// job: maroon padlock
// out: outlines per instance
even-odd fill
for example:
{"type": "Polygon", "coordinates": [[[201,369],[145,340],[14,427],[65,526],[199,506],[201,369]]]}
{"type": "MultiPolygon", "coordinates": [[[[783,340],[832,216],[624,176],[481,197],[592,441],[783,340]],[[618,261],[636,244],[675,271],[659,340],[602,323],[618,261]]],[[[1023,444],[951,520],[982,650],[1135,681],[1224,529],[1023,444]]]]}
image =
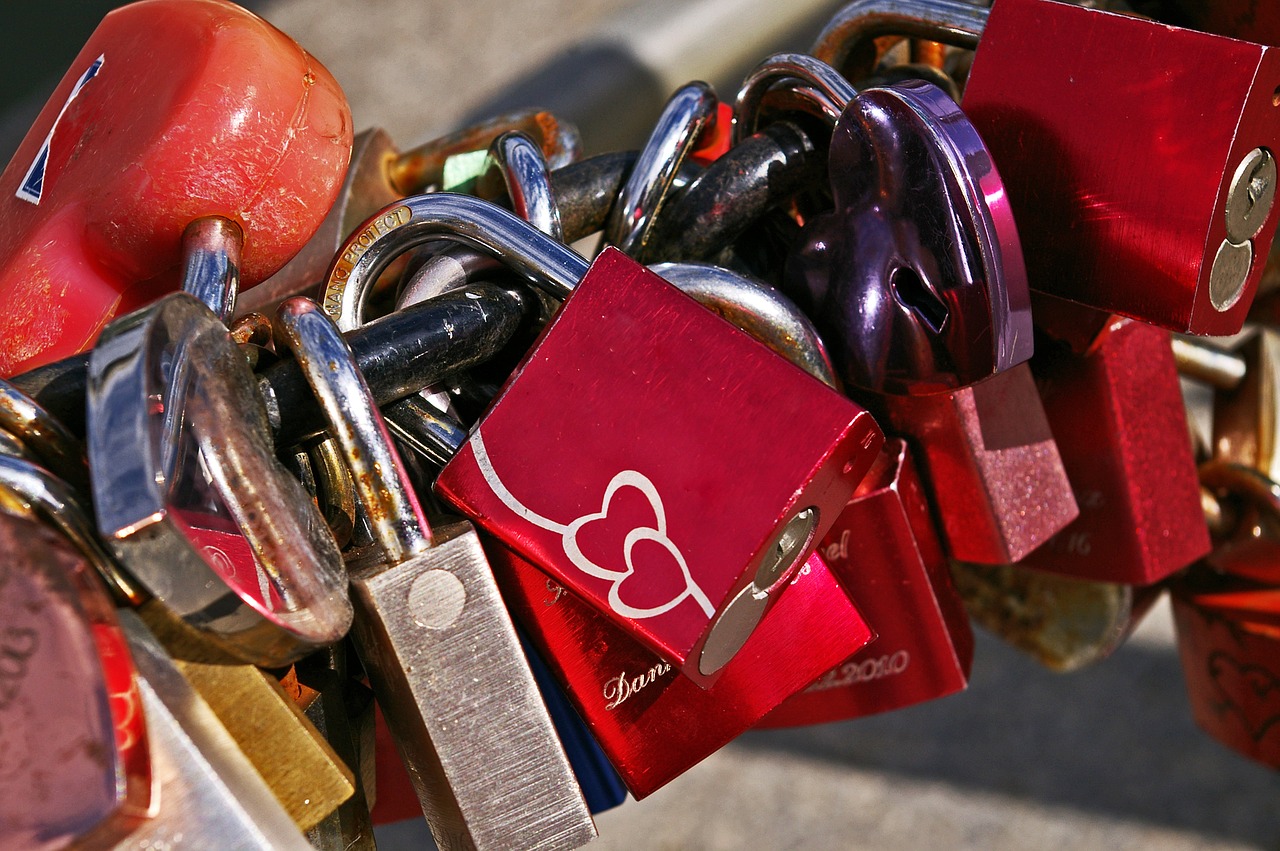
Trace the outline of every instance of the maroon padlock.
{"type": "MultiPolygon", "coordinates": [[[[1117,316],[1102,317],[1106,325],[1083,354],[1072,353],[1068,344],[1041,344],[1031,366],[1052,432],[1080,508],[1078,518],[1020,562],[1021,566],[1102,582],[1144,585],[1156,583],[1208,553],[1210,545],[1176,368],[1167,331],[1117,316]]],[[[1038,317],[1055,313],[1053,302],[1037,302],[1038,317]]]]}
{"type": "Polygon", "coordinates": [[[961,104],[991,150],[1018,222],[1032,288],[1178,331],[1216,335],[1236,333],[1244,321],[1277,227],[1274,209],[1280,124],[1274,120],[1274,95],[1280,83],[1280,54],[1273,48],[1054,0],[1001,0],[989,11],[958,0],[905,4],[890,0],[855,0],[830,22],[810,52],[856,78],[869,70],[874,37],[896,32],[976,49],[961,104]]]}
{"type": "Polygon", "coordinates": [[[757,726],[774,727],[830,722],[886,711],[954,693],[966,687],[973,654],[973,637],[967,614],[952,582],[928,505],[906,445],[902,440],[890,440],[818,551],[837,578],[852,594],[878,635],[873,642],[770,712],[757,726]]]}
{"type": "Polygon", "coordinates": [[[819,114],[836,118],[828,157],[835,210],[809,219],[787,263],[788,286],[823,334],[841,379],[889,430],[912,440],[936,507],[949,554],[969,562],[1002,563],[1020,559],[1076,516],[1076,507],[1025,363],[1033,350],[1028,288],[1017,234],[1000,180],[981,139],[958,108],[939,88],[914,80],[857,94],[827,66],[808,56],[782,54],[771,57],[749,74],[737,99],[741,128],[753,128],[770,87],[794,81],[813,92],[819,114]]]}
{"type": "Polygon", "coordinates": [[[324,299],[328,311],[362,300],[365,290],[397,252],[434,238],[457,239],[496,256],[535,284],[567,300],[436,484],[437,492],[480,525],[705,687],[737,652],[837,517],[884,441],[871,415],[616,250],[606,250],[593,264],[500,208],[472,198],[437,194],[411,198],[378,214],[350,239],[331,271],[324,299]],[[787,412],[803,410],[805,426],[797,429],[787,412]]]}

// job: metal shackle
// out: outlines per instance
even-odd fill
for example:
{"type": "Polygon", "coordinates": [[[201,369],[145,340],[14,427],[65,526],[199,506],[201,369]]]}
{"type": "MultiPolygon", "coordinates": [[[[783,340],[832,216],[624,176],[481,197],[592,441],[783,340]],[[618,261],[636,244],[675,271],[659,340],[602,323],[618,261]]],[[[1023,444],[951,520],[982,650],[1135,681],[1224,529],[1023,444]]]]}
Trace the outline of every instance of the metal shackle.
{"type": "MultiPolygon", "coordinates": [[[[564,242],[564,233],[559,208],[550,177],[550,167],[540,147],[524,133],[508,132],[496,138],[490,146],[486,173],[497,172],[501,177],[516,214],[559,242],[564,242]]],[[[414,273],[397,298],[396,309],[401,309],[464,286],[474,273],[484,270],[495,263],[494,259],[461,246],[455,246],[431,257],[414,273]]],[[[337,325],[344,328],[344,317],[337,317],[337,325]]],[[[357,315],[354,322],[361,324],[362,316],[357,315]]],[[[360,313],[362,305],[352,305],[360,313]]]]}
{"type": "Polygon", "coordinates": [[[921,38],[971,50],[976,49],[990,13],[988,9],[960,0],[856,0],[839,10],[819,35],[809,53],[843,73],[847,62],[861,48],[879,36],[896,35],[921,38]]]}
{"type": "Polygon", "coordinates": [[[607,219],[604,234],[605,241],[631,256],[641,258],[657,215],[670,192],[677,175],[704,129],[715,119],[719,101],[711,87],[704,82],[693,81],[678,89],[668,100],[655,126],[607,219]]]}
{"type": "Polygon", "coordinates": [[[769,56],[746,76],[735,100],[733,136],[735,145],[758,130],[758,119],[768,92],[775,84],[793,81],[802,84],[793,90],[801,98],[812,103],[815,112],[829,121],[833,127],[849,103],[857,94],[857,89],[829,64],[805,54],[783,53],[769,56]]]}
{"type": "Polygon", "coordinates": [[[147,595],[106,550],[72,488],[48,471],[24,459],[0,452],[0,502],[5,497],[16,499],[27,511],[58,529],[82,554],[110,587],[115,598],[136,606],[144,601],[147,595]]]}
{"type": "Polygon", "coordinates": [[[470,246],[497,259],[543,292],[563,301],[588,271],[590,263],[575,251],[544,234],[514,214],[478,198],[450,193],[435,193],[411,197],[389,205],[366,221],[348,240],[335,259],[327,277],[322,306],[329,318],[353,316],[381,272],[402,252],[433,240],[452,240],[470,246]]]}
{"type": "Polygon", "coordinates": [[[30,397],[8,381],[0,378],[0,428],[22,442],[53,473],[74,487],[88,491],[88,472],[87,459],[82,445],[61,422],[30,397]]]}
{"type": "Polygon", "coordinates": [[[243,231],[235,222],[220,216],[207,216],[193,220],[183,231],[181,248],[183,261],[182,291],[194,296],[213,311],[224,324],[234,315],[239,288],[241,255],[243,247],[243,231]]]}
{"type": "Polygon", "coordinates": [[[337,442],[351,470],[351,478],[371,524],[373,536],[390,563],[400,563],[431,548],[430,530],[413,491],[408,486],[403,467],[370,391],[355,364],[354,355],[332,320],[311,300],[295,296],[280,305],[275,320],[285,342],[297,360],[328,421],[330,434],[337,442]]]}
{"type": "Polygon", "coordinates": [[[840,389],[826,348],[811,320],[781,292],[766,283],[715,265],[699,263],[659,263],[648,267],[665,280],[832,388],[840,389]]]}

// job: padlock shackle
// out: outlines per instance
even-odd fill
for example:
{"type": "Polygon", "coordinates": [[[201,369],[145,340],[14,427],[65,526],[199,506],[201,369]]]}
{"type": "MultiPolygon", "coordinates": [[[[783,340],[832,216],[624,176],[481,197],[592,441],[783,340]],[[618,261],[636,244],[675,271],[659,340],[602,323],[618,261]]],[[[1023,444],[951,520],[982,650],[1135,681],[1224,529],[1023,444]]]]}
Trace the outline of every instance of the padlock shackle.
{"type": "Polygon", "coordinates": [[[82,444],[61,422],[33,399],[8,381],[0,378],[0,428],[18,440],[27,448],[54,474],[65,481],[74,489],[88,490],[88,463],[82,444]]]}
{"type": "Polygon", "coordinates": [[[355,489],[368,517],[374,538],[390,564],[398,564],[432,548],[430,530],[414,493],[406,484],[407,478],[384,421],[356,364],[352,351],[332,320],[311,300],[297,296],[280,304],[275,319],[281,336],[299,364],[327,419],[329,435],[337,442],[350,469],[355,489]]]}
{"type": "Polygon", "coordinates": [[[564,242],[564,232],[557,203],[551,185],[549,164],[540,147],[528,135],[510,130],[495,138],[488,150],[486,173],[495,171],[501,176],[513,209],[516,214],[559,242],[564,242]]]}
{"type": "Polygon", "coordinates": [[[117,601],[137,606],[149,597],[104,548],[91,521],[81,506],[75,493],[65,482],[30,461],[0,453],[0,493],[27,505],[36,517],[54,527],[71,542],[93,567],[106,584],[117,601]]]}
{"type": "Polygon", "coordinates": [[[823,117],[834,127],[840,116],[857,93],[857,89],[832,66],[807,54],[783,53],[769,56],[747,75],[736,97],[733,142],[735,146],[758,130],[758,119],[768,92],[775,84],[793,81],[802,84],[793,88],[794,93],[813,105],[815,113],[823,117]]]}
{"type": "MultiPolygon", "coordinates": [[[[549,167],[541,149],[525,133],[507,132],[494,139],[489,149],[485,166],[479,181],[495,172],[502,178],[513,212],[559,242],[565,242],[559,207],[551,182],[549,167]]],[[[502,264],[493,258],[462,245],[454,244],[431,256],[415,271],[397,298],[396,311],[465,286],[475,276],[502,264]]],[[[339,328],[346,330],[363,324],[363,315],[350,319],[343,315],[335,318],[339,328]]],[[[362,304],[352,304],[361,313],[362,304]]]]}
{"type": "Polygon", "coordinates": [[[785,295],[766,283],[715,265],[700,263],[659,263],[648,267],[665,280],[832,388],[840,390],[829,355],[813,323],[785,295]]]}
{"type": "Polygon", "coordinates": [[[533,226],[498,206],[473,197],[448,193],[434,193],[412,197],[389,205],[370,218],[350,236],[330,267],[323,299],[324,311],[331,317],[356,315],[355,305],[362,302],[381,273],[400,253],[433,240],[454,240],[491,255],[539,289],[560,300],[568,297],[589,269],[591,263],[571,249],[536,230],[533,226]]]}
{"type": "Polygon", "coordinates": [[[539,147],[553,170],[580,160],[582,153],[581,137],[576,126],[545,110],[531,108],[500,114],[463,128],[449,135],[429,141],[398,156],[388,167],[388,179],[401,195],[423,194],[430,186],[443,184],[444,163],[451,157],[485,148],[497,137],[506,132],[516,131],[528,134],[539,147]]]}
{"type": "Polygon", "coordinates": [[[240,281],[240,267],[243,244],[243,231],[234,221],[220,216],[206,216],[194,220],[184,229],[181,246],[183,265],[182,291],[192,295],[212,310],[225,325],[234,314],[240,281]]]}
{"type": "MultiPolygon", "coordinates": [[[[862,73],[850,74],[846,63],[876,38],[887,35],[898,35],[925,39],[972,50],[976,49],[989,16],[989,10],[961,0],[854,0],[839,11],[819,35],[809,53],[853,79],[862,73]]],[[[877,57],[873,55],[869,61],[873,64],[877,57]]]]}
{"type": "Polygon", "coordinates": [[[630,256],[643,260],[643,253],[659,211],[670,193],[677,175],[704,130],[716,117],[719,101],[713,89],[702,81],[693,81],[681,87],[668,100],[606,220],[604,240],[630,256]]]}

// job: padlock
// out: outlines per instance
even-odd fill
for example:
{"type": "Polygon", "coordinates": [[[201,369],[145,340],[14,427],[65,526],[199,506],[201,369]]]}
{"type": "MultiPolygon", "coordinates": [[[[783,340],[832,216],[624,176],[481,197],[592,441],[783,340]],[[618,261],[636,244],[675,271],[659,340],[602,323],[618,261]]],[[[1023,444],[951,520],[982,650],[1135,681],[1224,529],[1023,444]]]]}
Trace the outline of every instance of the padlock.
{"type": "Polygon", "coordinates": [[[255,378],[220,320],[190,295],[175,292],[153,306],[109,325],[90,357],[88,444],[98,528],[105,541],[151,594],[233,654],[258,665],[282,665],[343,636],[353,617],[340,554],[318,511],[276,459],[255,378]]]}
{"type": "Polygon", "coordinates": [[[359,610],[353,632],[363,662],[416,787],[435,840],[442,847],[506,847],[513,843],[575,848],[595,837],[595,828],[525,661],[474,531],[465,522],[431,530],[423,516],[368,391],[338,330],[313,301],[291,298],[277,312],[279,334],[295,355],[331,423],[330,430],[341,446],[372,528],[377,550],[351,564],[353,594],[359,610]]]}
{"type": "Polygon", "coordinates": [[[1077,579],[1011,565],[981,565],[952,562],[954,583],[973,622],[1051,670],[1062,672],[1077,670],[1105,659],[1120,646],[1158,600],[1164,589],[1160,585],[1139,586],[1077,579]]]}
{"type": "Polygon", "coordinates": [[[899,708],[961,691],[967,686],[973,653],[973,637],[967,615],[952,583],[944,553],[908,449],[902,440],[892,439],[887,445],[818,550],[837,579],[855,596],[859,607],[878,634],[874,641],[767,714],[757,726],[775,727],[832,722],[899,708]]]}
{"type": "Polygon", "coordinates": [[[58,849],[80,840],[87,847],[106,847],[121,839],[151,814],[160,802],[154,788],[149,736],[129,652],[107,592],[85,559],[38,522],[0,513],[0,666],[0,849],[58,849]]]}
{"type": "Polygon", "coordinates": [[[0,373],[9,375],[87,348],[112,316],[134,309],[175,288],[181,230],[196,217],[217,213],[239,223],[247,231],[243,273],[247,287],[269,276],[307,241],[337,193],[351,149],[351,116],[340,87],[324,67],[287,36],[238,6],[211,0],[166,0],[129,5],[108,14],[90,37],[0,178],[0,310],[5,317],[0,348],[0,373]]]}
{"type": "Polygon", "coordinates": [[[616,250],[607,250],[591,265],[590,286],[575,290],[589,268],[585,260],[504,211],[474,199],[437,193],[408,200],[373,217],[335,260],[326,294],[326,310],[362,300],[368,285],[397,252],[433,238],[452,237],[501,256],[510,267],[558,298],[574,292],[463,448],[435,482],[438,493],[658,652],[705,685],[739,649],[758,619],[834,519],[883,439],[867,413],[703,309],[616,250]],[[621,541],[583,527],[605,519],[618,495],[621,541]],[[805,406],[806,428],[798,433],[776,417],[779,404],[805,406]],[[554,490],[530,479],[536,468],[581,471],[571,479],[558,471],[554,490]],[[625,581],[643,566],[651,578],[643,586],[625,581]],[[713,532],[692,521],[709,516],[719,518],[713,532]],[[655,373],[658,362],[679,367],[655,373]]]}
{"type": "Polygon", "coordinates": [[[867,644],[873,634],[818,555],[812,555],[790,581],[794,585],[765,613],[759,625],[713,685],[704,690],[635,640],[634,636],[561,587],[526,560],[492,541],[485,545],[507,603],[562,685],[635,798],[648,796],[752,726],[771,709],[867,644]]]}
{"type": "Polygon", "coordinates": [[[160,602],[152,600],[138,609],[140,617],[193,689],[200,695],[301,831],[312,829],[356,792],[352,772],[270,674],[226,654],[167,610],[160,602]]]}
{"type": "Polygon", "coordinates": [[[386,132],[379,128],[369,128],[356,135],[346,176],[328,212],[312,236],[291,261],[243,298],[241,313],[270,310],[286,297],[310,292],[311,288],[322,282],[332,258],[349,235],[374,212],[406,196],[442,187],[444,166],[451,156],[464,152],[485,151],[493,138],[509,130],[527,131],[536,135],[545,153],[557,167],[578,159],[581,145],[576,127],[543,110],[525,110],[495,117],[405,152],[399,152],[386,132]]]}
{"type": "Polygon", "coordinates": [[[1049,424],[1081,514],[1047,542],[1019,561],[1020,566],[1098,582],[1151,585],[1209,553],[1210,545],[1177,373],[1167,331],[1113,315],[1085,354],[1073,354],[1064,346],[1042,340],[1031,366],[1049,424]]]}
{"type": "Polygon", "coordinates": [[[668,100],[606,220],[603,241],[644,263],[657,259],[648,248],[651,232],[672,189],[677,173],[696,147],[704,131],[717,125],[719,101],[711,87],[704,82],[696,81],[682,86],[668,100]]]}
{"type": "Polygon", "coordinates": [[[136,668],[138,689],[152,747],[153,769],[159,788],[160,809],[157,815],[140,825],[119,848],[231,847],[248,851],[306,851],[311,847],[210,709],[181,674],[134,611],[121,610],[118,617],[136,668]]]}
{"type": "Polygon", "coordinates": [[[911,439],[939,514],[949,554],[966,562],[1003,563],[1020,559],[1075,517],[1078,512],[1025,362],[1032,348],[1029,301],[1016,231],[982,141],[952,102],[937,88],[915,80],[853,96],[853,87],[811,57],[783,54],[768,59],[749,74],[736,100],[742,133],[754,127],[769,87],[787,79],[801,82],[823,116],[838,115],[830,149],[830,179],[837,209],[807,222],[801,245],[789,260],[789,289],[817,321],[845,387],[871,408],[886,428],[911,439]]]}
{"type": "Polygon", "coordinates": [[[371,796],[376,795],[373,760],[372,727],[374,708],[372,692],[367,686],[352,677],[347,662],[347,643],[341,642],[296,663],[281,679],[281,685],[308,719],[324,737],[344,764],[351,769],[355,782],[353,795],[326,818],[307,832],[308,841],[323,851],[373,851],[375,846],[370,808],[371,796]]]}
{"type": "Polygon", "coordinates": [[[1256,622],[1244,613],[1216,611],[1198,605],[1201,593],[1219,593],[1229,587],[1231,581],[1211,571],[1194,570],[1170,586],[1179,650],[1192,714],[1197,724],[1221,743],[1250,758],[1280,768],[1280,653],[1280,623],[1256,622]]]}
{"type": "Polygon", "coordinates": [[[1272,118],[1274,92],[1280,80],[1280,59],[1272,48],[1053,0],[1002,0],[989,11],[955,0],[937,0],[905,6],[890,0],[859,0],[847,6],[828,24],[810,52],[855,77],[865,65],[871,38],[889,32],[918,35],[976,50],[961,102],[1001,172],[1028,261],[1028,277],[1035,289],[1177,331],[1214,335],[1235,334],[1244,321],[1275,232],[1274,201],[1280,132],[1272,118]],[[1164,69],[1155,79],[1151,67],[1164,69]]]}

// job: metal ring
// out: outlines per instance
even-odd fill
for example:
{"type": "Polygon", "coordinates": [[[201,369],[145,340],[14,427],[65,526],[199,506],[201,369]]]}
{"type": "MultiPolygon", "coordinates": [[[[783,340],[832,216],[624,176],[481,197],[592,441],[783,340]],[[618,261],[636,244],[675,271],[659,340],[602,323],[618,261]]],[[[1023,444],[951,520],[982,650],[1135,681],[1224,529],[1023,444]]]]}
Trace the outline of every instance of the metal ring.
{"type": "Polygon", "coordinates": [[[989,10],[960,0],[855,0],[839,11],[819,35],[809,53],[848,76],[856,77],[870,69],[859,69],[851,75],[845,65],[856,50],[877,37],[884,35],[899,35],[922,38],[972,50],[976,49],[989,16],[989,10]]]}
{"type": "Polygon", "coordinates": [[[768,57],[747,75],[736,97],[733,141],[735,145],[756,132],[758,119],[766,94],[776,83],[793,81],[803,84],[792,89],[796,94],[813,103],[818,113],[828,117],[833,125],[857,93],[857,89],[828,64],[804,54],[784,53],[768,57]]]}
{"type": "Polygon", "coordinates": [[[696,81],[685,85],[675,92],[668,101],[607,219],[604,234],[605,241],[632,256],[641,259],[655,219],[672,188],[675,177],[705,127],[715,118],[719,99],[706,83],[696,81]]]}

